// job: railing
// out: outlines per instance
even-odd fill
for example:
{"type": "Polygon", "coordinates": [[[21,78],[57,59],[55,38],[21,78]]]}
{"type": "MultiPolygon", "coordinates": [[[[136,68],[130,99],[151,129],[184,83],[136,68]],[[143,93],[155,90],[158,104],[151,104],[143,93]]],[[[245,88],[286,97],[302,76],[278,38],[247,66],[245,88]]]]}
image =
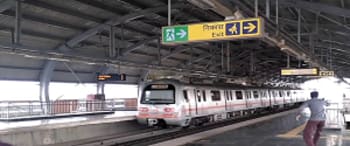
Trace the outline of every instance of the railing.
{"type": "Polygon", "coordinates": [[[49,103],[37,101],[0,101],[0,119],[20,118],[29,117],[52,116],[60,114],[78,113],[97,112],[105,111],[128,110],[136,110],[137,104],[137,98],[132,98],[130,99],[117,99],[95,100],[62,100],[50,101],[49,103]]]}
{"type": "Polygon", "coordinates": [[[345,98],[344,100],[343,98],[343,112],[348,113],[350,113],[350,99],[349,98],[345,98]]]}
{"type": "Polygon", "coordinates": [[[344,127],[344,118],[342,114],[342,108],[339,104],[341,103],[328,103],[330,104],[326,109],[326,114],[327,120],[326,118],[325,128],[332,129],[338,129],[342,130],[344,127]]]}

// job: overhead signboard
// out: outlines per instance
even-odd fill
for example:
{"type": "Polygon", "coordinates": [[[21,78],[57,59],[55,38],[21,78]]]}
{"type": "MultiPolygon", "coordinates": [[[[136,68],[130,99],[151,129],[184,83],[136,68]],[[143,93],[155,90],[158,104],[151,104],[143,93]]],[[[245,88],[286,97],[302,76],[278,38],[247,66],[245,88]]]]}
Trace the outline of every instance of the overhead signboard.
{"type": "Polygon", "coordinates": [[[203,23],[183,25],[179,25],[162,27],[162,44],[171,44],[180,43],[195,42],[201,41],[224,40],[234,39],[251,38],[257,38],[262,37],[264,29],[263,26],[263,18],[249,18],[251,19],[236,20],[216,22],[203,23]]]}
{"type": "Polygon", "coordinates": [[[97,80],[100,81],[125,81],[126,79],[126,75],[124,74],[98,74],[97,76],[97,80]]]}
{"type": "Polygon", "coordinates": [[[319,76],[329,77],[330,76],[335,76],[335,75],[334,71],[319,71],[319,76]]]}
{"type": "Polygon", "coordinates": [[[301,69],[297,69],[293,68],[295,69],[281,69],[281,75],[284,76],[298,76],[296,75],[305,76],[317,76],[318,74],[318,70],[317,68],[301,69]]]}

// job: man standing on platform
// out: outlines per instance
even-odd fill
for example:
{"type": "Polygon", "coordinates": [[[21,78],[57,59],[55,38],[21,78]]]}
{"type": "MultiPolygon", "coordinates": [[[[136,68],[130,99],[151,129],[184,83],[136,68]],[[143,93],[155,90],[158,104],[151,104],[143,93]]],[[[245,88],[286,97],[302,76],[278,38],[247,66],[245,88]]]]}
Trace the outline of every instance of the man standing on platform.
{"type": "Polygon", "coordinates": [[[328,103],[323,99],[318,99],[318,91],[314,91],[310,93],[311,99],[305,102],[300,108],[299,114],[296,118],[298,121],[300,117],[300,114],[304,108],[308,107],[309,108],[311,112],[311,116],[306,125],[303,135],[304,140],[307,145],[308,146],[316,146],[318,141],[320,137],[320,134],[325,124],[326,117],[325,106],[328,106],[328,103]]]}

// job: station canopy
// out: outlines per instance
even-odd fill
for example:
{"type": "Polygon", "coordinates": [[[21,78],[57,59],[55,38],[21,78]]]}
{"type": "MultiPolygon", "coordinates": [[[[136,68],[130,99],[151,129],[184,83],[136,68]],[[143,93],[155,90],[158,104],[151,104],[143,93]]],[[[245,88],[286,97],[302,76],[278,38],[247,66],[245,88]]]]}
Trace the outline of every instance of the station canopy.
{"type": "Polygon", "coordinates": [[[202,81],[242,83],[257,85],[267,84],[284,86],[289,84],[300,83],[319,76],[307,76],[297,75],[287,76],[281,75],[281,69],[290,68],[305,69],[316,68],[320,71],[334,71],[334,75],[340,78],[350,77],[350,39],[350,2],[345,0],[203,0],[171,0],[171,20],[169,25],[168,18],[168,0],[25,0],[18,2],[14,0],[0,0],[0,80],[22,80],[39,81],[47,78],[52,81],[75,82],[97,82],[97,74],[125,74],[126,80],[117,83],[136,83],[150,79],[165,78],[172,78],[196,81],[202,81]],[[204,34],[194,31],[198,24],[207,25],[201,31],[231,27],[224,33],[213,33],[210,35],[223,38],[206,40],[204,34]],[[173,33],[182,43],[167,43],[164,36],[165,31],[172,32],[173,29],[163,30],[167,26],[179,26],[173,33]],[[256,33],[255,29],[260,29],[254,21],[248,21],[256,18],[261,20],[262,33],[252,38],[245,34],[256,33]],[[243,34],[239,37],[226,37],[226,35],[236,35],[243,34]],[[209,26],[216,23],[219,26],[209,26]]]}

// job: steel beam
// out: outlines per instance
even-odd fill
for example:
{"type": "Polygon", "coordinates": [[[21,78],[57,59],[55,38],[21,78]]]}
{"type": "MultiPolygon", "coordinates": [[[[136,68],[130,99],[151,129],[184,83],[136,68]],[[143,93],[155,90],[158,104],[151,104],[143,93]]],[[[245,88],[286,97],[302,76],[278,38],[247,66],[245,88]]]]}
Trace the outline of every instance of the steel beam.
{"type": "Polygon", "coordinates": [[[80,85],[82,82],[81,80],[75,71],[65,62],[63,62],[64,66],[71,72],[69,73],[73,73],[72,74],[77,80],[80,85]]]}
{"type": "MultiPolygon", "coordinates": [[[[135,10],[129,12],[129,10],[122,9],[109,5],[107,5],[98,1],[94,0],[87,0],[89,1],[83,0],[75,0],[86,5],[107,11],[112,13],[116,16],[121,16],[138,11],[138,10],[135,9],[135,10]]],[[[157,34],[161,31],[151,31],[143,29],[137,29],[133,27],[132,29],[137,32],[144,34],[151,35],[157,34]]],[[[154,30],[159,29],[160,26],[155,26],[151,23],[149,23],[141,21],[136,21],[137,23],[154,26],[154,30]]],[[[124,2],[120,2],[123,3],[129,3],[126,5],[130,6],[130,3],[133,1],[128,1],[124,2]]],[[[164,18],[160,17],[162,22],[164,22],[167,20],[164,18]]],[[[146,18],[150,15],[148,15],[144,17],[146,18]]]]}
{"type": "Polygon", "coordinates": [[[279,25],[278,26],[279,22],[279,0],[276,0],[275,14],[276,12],[275,22],[277,25],[278,27],[279,25]]]}
{"type": "MultiPolygon", "coordinates": [[[[35,59],[41,59],[56,60],[52,62],[56,64],[56,61],[64,62],[68,62],[81,63],[91,65],[102,65],[125,66],[140,69],[147,69],[161,71],[168,71],[177,73],[182,74],[199,74],[205,76],[217,76],[221,78],[228,78],[232,76],[219,74],[215,72],[210,72],[203,70],[198,69],[194,70],[192,69],[180,68],[177,66],[158,65],[141,62],[128,61],[124,60],[114,59],[98,58],[94,56],[84,56],[74,55],[67,53],[63,53],[58,51],[40,51],[42,50],[35,51],[31,49],[26,46],[15,45],[4,45],[0,44],[0,52],[4,54],[15,55],[19,55],[35,59]]],[[[41,80],[50,79],[48,78],[44,78],[41,80]]],[[[44,88],[42,91],[47,93],[44,88]]],[[[48,67],[54,67],[53,65],[48,67]]],[[[52,75],[51,73],[47,75],[52,75]]]]}
{"type": "MultiPolygon", "coordinates": [[[[40,17],[30,14],[22,14],[22,18],[26,20],[28,20],[45,24],[47,24],[60,27],[63,28],[74,29],[72,30],[82,31],[86,29],[88,29],[88,27],[80,26],[75,25],[63,22],[57,21],[50,19],[40,17]]],[[[2,16],[3,15],[14,17],[16,16],[15,11],[9,10],[2,12],[2,16]]]]}
{"type": "Polygon", "coordinates": [[[58,6],[47,4],[47,3],[36,0],[27,0],[22,2],[31,5],[33,5],[39,7],[54,11],[65,14],[69,14],[69,15],[73,16],[87,20],[94,21],[99,23],[103,23],[104,20],[96,17],[79,12],[80,11],[66,9],[58,6]]]}
{"type": "Polygon", "coordinates": [[[178,47],[177,47],[173,50],[176,50],[168,53],[168,54],[162,56],[161,59],[162,60],[164,60],[174,55],[178,54],[187,50],[191,48],[190,47],[184,46],[180,46],[178,47]]]}
{"type": "MultiPolygon", "coordinates": [[[[331,33],[344,36],[350,36],[350,31],[348,29],[344,29],[339,27],[332,24],[327,25],[325,24],[319,25],[319,23],[312,24],[310,23],[303,23],[303,27],[307,27],[306,26],[310,27],[314,27],[316,29],[320,30],[331,33]],[[317,26],[315,25],[318,24],[317,26]]],[[[286,18],[278,18],[283,21],[279,22],[289,26],[294,27],[298,25],[298,22],[299,21],[286,18]]],[[[316,18],[315,21],[317,20],[316,18]]],[[[309,30],[308,32],[310,32],[309,30]]],[[[316,15],[317,17],[317,14],[316,15]]]]}
{"type": "Polygon", "coordinates": [[[107,57],[114,57],[116,56],[115,45],[115,30],[113,26],[110,26],[109,37],[109,47],[108,54],[109,56],[107,57]]]}
{"type": "Polygon", "coordinates": [[[0,2],[0,13],[2,13],[2,12],[11,8],[15,6],[16,2],[15,0],[3,0],[1,1],[0,2]]]}
{"type": "Polygon", "coordinates": [[[270,0],[266,0],[266,14],[265,14],[268,19],[270,18],[270,0]]]}
{"type": "MultiPolygon", "coordinates": [[[[53,40],[58,41],[62,41],[66,40],[66,38],[57,36],[49,35],[51,34],[46,34],[38,32],[35,32],[31,30],[26,30],[22,29],[22,35],[27,35],[40,38],[53,40]]],[[[0,30],[2,30],[10,32],[14,29],[13,28],[6,26],[4,26],[0,25],[0,30]]]]}
{"type": "Polygon", "coordinates": [[[172,25],[171,24],[171,0],[168,0],[168,26],[172,25]]]}
{"type": "Polygon", "coordinates": [[[14,43],[19,44],[20,44],[21,32],[21,26],[22,16],[21,3],[23,3],[19,0],[17,0],[16,3],[16,9],[15,24],[15,30],[14,35],[15,33],[14,42],[14,43]]]}
{"type": "Polygon", "coordinates": [[[298,11],[298,19],[297,32],[298,36],[297,34],[297,39],[298,43],[301,43],[301,34],[300,36],[301,32],[301,10],[300,9],[296,10],[298,11]]]}
{"type": "Polygon", "coordinates": [[[348,9],[338,7],[330,5],[320,3],[304,1],[302,0],[284,0],[280,1],[280,3],[286,6],[290,7],[294,7],[316,12],[321,12],[330,14],[338,16],[350,17],[350,10],[348,9]]]}
{"type": "Polygon", "coordinates": [[[320,14],[320,18],[321,17],[331,22],[340,26],[349,30],[350,30],[350,27],[338,21],[324,15],[320,14]]]}
{"type": "Polygon", "coordinates": [[[144,40],[140,41],[135,44],[134,44],[131,46],[127,48],[122,50],[121,53],[120,57],[121,56],[125,56],[135,50],[142,48],[144,45],[145,47],[145,44],[155,40],[160,36],[152,36],[154,37],[150,37],[144,40]]]}
{"type": "Polygon", "coordinates": [[[259,11],[258,7],[259,5],[258,0],[254,0],[254,9],[255,17],[258,17],[259,15],[259,11]]]}
{"type": "MultiPolygon", "coordinates": [[[[105,29],[109,26],[113,26],[142,17],[147,14],[160,12],[165,10],[166,12],[167,8],[163,6],[160,7],[150,8],[138,11],[134,13],[129,14],[119,17],[121,16],[116,16],[102,24],[97,25],[97,26],[77,35],[74,37],[63,43],[58,47],[57,46],[56,50],[64,52],[68,52],[70,47],[74,47],[74,46],[92,36],[105,29]]],[[[47,100],[48,103],[49,99],[49,93],[48,88],[56,63],[56,61],[49,60],[51,61],[46,62],[45,66],[40,76],[40,83],[43,87],[41,94],[41,98],[44,95],[47,100]]],[[[173,8],[182,8],[187,6],[183,4],[182,4],[178,4],[173,6],[173,8]]]]}
{"type": "Polygon", "coordinates": [[[214,56],[214,54],[204,54],[200,55],[200,56],[196,58],[191,61],[188,61],[183,64],[187,66],[192,64],[194,64],[192,63],[198,62],[207,58],[210,57],[214,56]]]}

